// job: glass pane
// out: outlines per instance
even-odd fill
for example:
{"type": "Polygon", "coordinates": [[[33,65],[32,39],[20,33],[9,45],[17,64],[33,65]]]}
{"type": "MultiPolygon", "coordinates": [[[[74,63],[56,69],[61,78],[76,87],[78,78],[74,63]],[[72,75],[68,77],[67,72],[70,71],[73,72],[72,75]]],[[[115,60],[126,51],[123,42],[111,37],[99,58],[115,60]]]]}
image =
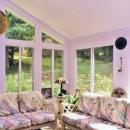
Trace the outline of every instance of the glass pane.
{"type": "Polygon", "coordinates": [[[47,41],[48,42],[52,42],[56,44],[62,44],[50,36],[45,33],[42,32],[42,40],[43,42],[47,41]]]}
{"type": "Polygon", "coordinates": [[[18,78],[19,74],[19,70],[18,72],[19,64],[19,52],[18,47],[8,47],[10,46],[6,47],[6,92],[18,92],[19,90],[18,86],[19,82],[18,82],[19,80],[19,76],[18,78]]]}
{"type": "Polygon", "coordinates": [[[90,60],[91,50],[89,49],[85,49],[81,50],[78,50],[77,53],[77,84],[78,88],[82,91],[80,92],[86,91],[90,91],[90,60]]]}
{"type": "Polygon", "coordinates": [[[106,93],[111,93],[112,91],[112,78],[113,70],[112,72],[113,60],[113,47],[111,46],[107,46],[109,47],[103,47],[95,48],[94,52],[95,54],[95,82],[94,80],[95,88],[95,92],[106,93]]]}
{"type": "Polygon", "coordinates": [[[21,73],[21,91],[31,91],[32,89],[32,72],[33,58],[33,49],[31,48],[22,48],[21,53],[22,58],[21,65],[22,70],[21,73]]]}
{"type": "MultiPolygon", "coordinates": [[[[60,76],[63,75],[62,62],[63,51],[61,50],[55,50],[54,53],[54,60],[55,58],[54,67],[54,73],[55,71],[54,76],[54,82],[57,78],[58,80],[60,76]]],[[[60,92],[60,84],[58,84],[54,83],[54,95],[57,96],[58,96],[58,95],[60,92]]],[[[64,88],[65,90],[65,87],[64,88]]]]}
{"type": "Polygon", "coordinates": [[[51,84],[52,80],[52,51],[50,50],[43,49],[42,52],[42,88],[46,88],[51,87],[51,86],[52,82],[51,84]]]}
{"type": "Polygon", "coordinates": [[[6,38],[11,39],[27,40],[34,40],[35,29],[34,26],[33,26],[30,24],[26,22],[20,18],[16,16],[11,12],[10,13],[7,9],[5,12],[5,14],[8,18],[9,22],[9,26],[5,34],[6,38]]]}

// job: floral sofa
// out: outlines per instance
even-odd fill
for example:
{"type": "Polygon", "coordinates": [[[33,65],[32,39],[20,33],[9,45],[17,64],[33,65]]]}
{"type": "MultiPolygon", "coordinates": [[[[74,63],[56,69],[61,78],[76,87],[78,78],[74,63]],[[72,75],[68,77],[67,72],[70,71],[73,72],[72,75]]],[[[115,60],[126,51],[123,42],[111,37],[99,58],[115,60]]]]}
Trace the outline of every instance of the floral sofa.
{"type": "Polygon", "coordinates": [[[79,102],[77,106],[77,110],[75,112],[71,112],[63,113],[62,116],[62,128],[63,130],[66,129],[66,126],[72,129],[73,130],[130,130],[130,102],[125,99],[119,98],[115,98],[107,96],[103,96],[90,93],[85,93],[80,97],[79,102]]]}
{"type": "Polygon", "coordinates": [[[43,97],[41,93],[37,92],[22,92],[20,93],[6,93],[0,94],[0,130],[22,130],[27,129],[27,130],[31,129],[31,130],[40,128],[43,126],[47,126],[45,125],[52,127],[52,129],[56,130],[56,120],[57,108],[54,101],[48,101],[43,97]]]}

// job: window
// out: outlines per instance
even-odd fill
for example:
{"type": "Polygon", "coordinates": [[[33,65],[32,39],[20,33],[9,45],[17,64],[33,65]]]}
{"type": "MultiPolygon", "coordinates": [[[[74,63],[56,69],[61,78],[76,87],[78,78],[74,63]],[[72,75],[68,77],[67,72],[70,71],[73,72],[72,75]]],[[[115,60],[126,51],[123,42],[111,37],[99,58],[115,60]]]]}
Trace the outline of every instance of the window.
{"type": "Polygon", "coordinates": [[[16,16],[11,12],[7,10],[6,9],[5,14],[8,18],[9,22],[9,26],[5,34],[6,38],[11,39],[26,40],[34,40],[35,29],[34,26],[33,26],[30,24],[26,22],[20,18],[16,16]]]}
{"type": "Polygon", "coordinates": [[[33,50],[32,48],[27,48],[13,47],[7,46],[6,49],[6,91],[9,92],[27,91],[31,91],[32,89],[32,62],[33,56],[32,58],[33,50]]]}
{"type": "MultiPolygon", "coordinates": [[[[60,77],[62,74],[63,76],[63,67],[62,69],[63,66],[62,61],[63,63],[62,58],[63,53],[62,50],[55,50],[54,53],[54,81],[60,77]]],[[[54,95],[57,96],[58,96],[58,95],[60,92],[60,85],[58,84],[54,84],[54,95]]]]}
{"type": "Polygon", "coordinates": [[[52,87],[52,50],[43,49],[42,52],[42,88],[45,88],[52,87]]]}
{"type": "Polygon", "coordinates": [[[94,52],[92,48],[91,50],[89,49],[77,50],[77,84],[78,88],[82,91],[90,91],[90,87],[91,87],[92,88],[94,87],[94,92],[100,93],[104,93],[109,94],[112,92],[112,84],[113,64],[113,46],[109,46],[105,47],[100,47],[94,48],[94,52]],[[91,69],[93,73],[94,71],[94,75],[90,75],[90,71],[91,69]],[[90,52],[94,56],[91,60],[90,52]],[[90,77],[91,77],[91,81],[90,81],[90,77]],[[90,86],[90,84],[91,82],[91,86],[90,86]],[[94,83],[94,86],[92,86],[93,85],[94,83]],[[93,66],[95,67],[92,67],[93,66]]]}
{"type": "Polygon", "coordinates": [[[45,42],[45,41],[50,42],[57,44],[62,44],[50,36],[45,33],[42,32],[42,41],[45,42]]]}
{"type": "Polygon", "coordinates": [[[89,91],[90,89],[90,53],[91,53],[90,49],[85,49],[81,50],[78,50],[77,53],[77,74],[78,72],[77,77],[77,84],[78,88],[82,91],[89,91]]]}
{"type": "Polygon", "coordinates": [[[18,92],[19,90],[18,86],[19,84],[19,48],[17,47],[6,47],[6,91],[9,92],[18,92]]]}
{"type": "Polygon", "coordinates": [[[112,46],[108,46],[106,47],[102,47],[96,48],[94,49],[95,59],[95,73],[94,77],[95,81],[94,79],[95,92],[101,93],[101,92],[105,93],[103,92],[111,93],[112,91],[112,67],[113,69],[112,65],[113,67],[112,61],[113,63],[113,48],[112,46]]]}
{"type": "Polygon", "coordinates": [[[57,84],[54,83],[56,79],[58,79],[62,74],[63,76],[63,66],[62,64],[63,60],[62,62],[63,51],[61,50],[55,50],[43,49],[42,52],[42,88],[52,88],[53,93],[54,95],[58,95],[60,91],[60,86],[61,85],[57,84]]]}
{"type": "Polygon", "coordinates": [[[32,89],[32,70],[33,66],[32,68],[33,61],[32,56],[33,58],[33,49],[31,48],[22,48],[21,51],[21,91],[31,91],[32,89]]]}

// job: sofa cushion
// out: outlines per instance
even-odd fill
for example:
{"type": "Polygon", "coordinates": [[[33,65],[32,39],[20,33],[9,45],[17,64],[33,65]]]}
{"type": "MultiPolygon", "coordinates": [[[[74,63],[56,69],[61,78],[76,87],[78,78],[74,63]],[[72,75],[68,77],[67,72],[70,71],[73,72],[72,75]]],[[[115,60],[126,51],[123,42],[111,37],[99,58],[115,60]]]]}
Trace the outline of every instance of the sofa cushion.
{"type": "Polygon", "coordinates": [[[99,109],[98,113],[98,117],[102,119],[107,120],[111,122],[116,123],[120,125],[124,125],[125,116],[126,112],[126,108],[127,104],[126,101],[123,100],[123,99],[108,97],[99,97],[100,106],[99,109]]]}
{"type": "Polygon", "coordinates": [[[130,130],[129,128],[120,128],[122,129],[118,129],[121,130],[130,130]]]}
{"type": "Polygon", "coordinates": [[[11,124],[10,129],[12,130],[16,129],[23,128],[30,126],[31,126],[31,120],[25,117],[24,115],[20,114],[16,114],[11,116],[6,117],[7,121],[11,124]]]}
{"type": "Polygon", "coordinates": [[[70,125],[75,126],[81,129],[86,130],[87,130],[88,127],[91,122],[102,122],[102,120],[100,119],[96,119],[98,118],[88,115],[84,114],[80,112],[76,112],[72,113],[72,112],[69,113],[70,112],[63,114],[62,118],[64,122],[70,125]]]}
{"type": "Polygon", "coordinates": [[[130,100],[127,104],[127,108],[125,121],[125,126],[126,128],[130,128],[130,100]]]}
{"type": "Polygon", "coordinates": [[[21,114],[17,114],[13,115],[14,116],[10,115],[12,116],[0,117],[0,129],[5,130],[12,130],[22,128],[29,126],[31,126],[31,120],[30,120],[23,115],[21,114]]]}
{"type": "Polygon", "coordinates": [[[92,125],[91,123],[88,129],[89,130],[118,130],[116,127],[102,123],[93,123],[92,125]]]}
{"type": "Polygon", "coordinates": [[[4,117],[0,117],[0,130],[7,130],[12,127],[13,124],[6,118],[4,117]]]}
{"type": "Polygon", "coordinates": [[[24,113],[25,112],[29,112],[39,110],[41,110],[46,103],[46,99],[45,98],[41,93],[34,91],[32,92],[22,92],[18,94],[19,96],[19,101],[20,111],[24,113]]]}
{"type": "Polygon", "coordinates": [[[98,111],[99,105],[99,100],[98,95],[90,93],[86,93],[84,94],[80,97],[78,106],[78,110],[84,113],[89,114],[93,116],[96,116],[98,111]]]}
{"type": "Polygon", "coordinates": [[[25,116],[31,120],[33,126],[34,125],[46,123],[52,121],[56,120],[55,119],[55,114],[54,114],[50,112],[36,111],[38,112],[30,112],[24,113],[25,116]]]}
{"type": "Polygon", "coordinates": [[[3,116],[5,116],[13,114],[19,113],[18,100],[17,93],[3,93],[5,94],[0,94],[0,117],[3,116]]]}

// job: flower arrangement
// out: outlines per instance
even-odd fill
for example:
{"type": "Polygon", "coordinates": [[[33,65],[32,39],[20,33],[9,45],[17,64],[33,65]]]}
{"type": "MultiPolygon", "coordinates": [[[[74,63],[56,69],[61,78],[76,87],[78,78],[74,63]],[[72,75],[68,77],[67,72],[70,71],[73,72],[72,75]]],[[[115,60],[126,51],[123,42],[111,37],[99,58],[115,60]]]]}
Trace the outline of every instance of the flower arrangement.
{"type": "Polygon", "coordinates": [[[0,34],[4,33],[6,30],[9,24],[8,19],[1,10],[0,12],[0,34]]]}

